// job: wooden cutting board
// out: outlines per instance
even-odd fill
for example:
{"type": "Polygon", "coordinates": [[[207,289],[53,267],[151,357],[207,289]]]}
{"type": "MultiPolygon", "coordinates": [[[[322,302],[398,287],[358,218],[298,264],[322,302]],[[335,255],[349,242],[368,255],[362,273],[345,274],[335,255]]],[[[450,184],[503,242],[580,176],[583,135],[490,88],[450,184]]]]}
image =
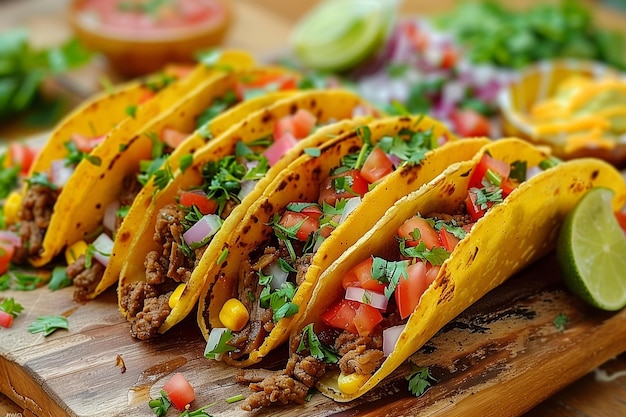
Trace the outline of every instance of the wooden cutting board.
{"type": "MultiPolygon", "coordinates": [[[[336,403],[318,394],[307,405],[278,408],[252,414],[241,411],[239,403],[227,404],[224,400],[238,394],[248,395],[248,388],[237,384],[234,379],[237,370],[203,358],[204,342],[193,317],[189,317],[173,330],[155,340],[144,342],[133,339],[129,333],[129,327],[117,310],[116,295],[113,288],[96,301],[78,305],[72,299],[72,287],[53,292],[44,286],[32,292],[8,291],[0,293],[2,297],[12,296],[26,308],[10,329],[0,329],[0,374],[8,375],[8,380],[0,380],[0,390],[22,407],[37,416],[154,416],[148,405],[149,399],[159,396],[159,391],[172,372],[182,371],[195,388],[196,396],[193,409],[215,402],[207,411],[214,416],[259,415],[308,416],[341,415],[379,415],[468,416],[518,416],[606,361],[625,351],[626,309],[616,313],[602,312],[586,306],[564,288],[554,257],[550,255],[514,277],[490,293],[442,329],[432,340],[367,396],[351,403],[336,403]],[[437,382],[420,399],[410,395],[406,378],[412,364],[429,367],[437,382]],[[60,330],[47,337],[29,333],[26,328],[38,315],[63,314],[69,319],[70,331],[60,330]],[[567,315],[568,321],[563,331],[558,330],[552,320],[561,313],[567,315]],[[118,355],[123,359],[125,370],[116,365],[118,355]]],[[[276,370],[284,364],[287,352],[282,348],[262,365],[276,370]]],[[[178,416],[178,412],[171,409],[167,416],[178,416]]]]}

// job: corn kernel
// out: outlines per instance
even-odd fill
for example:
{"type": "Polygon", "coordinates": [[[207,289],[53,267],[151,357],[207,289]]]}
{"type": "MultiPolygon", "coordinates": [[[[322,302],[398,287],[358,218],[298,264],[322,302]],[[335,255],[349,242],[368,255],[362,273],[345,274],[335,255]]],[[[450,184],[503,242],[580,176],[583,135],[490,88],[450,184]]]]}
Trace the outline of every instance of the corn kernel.
{"type": "Polygon", "coordinates": [[[65,256],[67,264],[69,265],[75,262],[80,256],[80,255],[85,254],[88,248],[88,244],[84,241],[80,240],[65,249],[65,256]]]}
{"type": "Polygon", "coordinates": [[[347,375],[340,373],[338,380],[338,387],[343,393],[348,394],[352,394],[358,391],[361,386],[367,381],[370,376],[369,374],[362,374],[354,373],[347,375]]]}
{"type": "Polygon", "coordinates": [[[5,201],[3,212],[5,220],[7,224],[13,224],[17,222],[19,210],[22,202],[22,197],[21,193],[17,191],[12,191],[9,195],[5,201]]]}
{"type": "Polygon", "coordinates": [[[235,298],[231,298],[225,302],[219,313],[219,318],[223,325],[229,329],[234,331],[238,331],[244,328],[249,319],[249,314],[246,308],[241,301],[235,298]]]}
{"type": "Polygon", "coordinates": [[[186,283],[180,283],[173,292],[170,297],[168,301],[169,307],[173,310],[177,304],[178,303],[183,292],[186,287],[186,283]]]}

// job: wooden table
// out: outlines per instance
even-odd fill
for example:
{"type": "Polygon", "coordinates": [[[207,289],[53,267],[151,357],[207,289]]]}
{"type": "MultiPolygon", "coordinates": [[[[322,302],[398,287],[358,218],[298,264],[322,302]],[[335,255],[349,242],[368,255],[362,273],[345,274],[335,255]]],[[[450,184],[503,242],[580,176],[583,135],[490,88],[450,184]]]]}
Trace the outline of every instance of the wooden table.
{"type": "MultiPolygon", "coordinates": [[[[602,349],[603,340],[579,340],[579,343],[598,344],[597,352],[588,357],[578,356],[578,360],[597,366],[602,362],[607,361],[597,370],[585,375],[569,386],[557,392],[531,410],[525,415],[540,416],[588,416],[592,417],[626,415],[626,353],[613,357],[626,349],[619,341],[610,343],[615,351],[609,355],[602,349]],[[618,377],[608,382],[598,377],[607,373],[618,377]]],[[[253,0],[233,0],[236,17],[236,21],[224,45],[247,49],[262,57],[282,49],[295,20],[305,12],[315,1],[253,0]]],[[[71,35],[62,15],[67,0],[2,0],[0,4],[0,31],[19,25],[24,25],[30,29],[33,42],[37,45],[55,44],[71,35]]],[[[82,93],[96,90],[101,75],[107,72],[106,66],[96,64],[72,73],[72,80],[82,93]]],[[[454,0],[440,0],[433,2],[405,0],[402,6],[404,13],[435,13],[450,7],[454,0]]],[[[626,16],[598,5],[595,10],[597,18],[605,27],[625,29],[626,16]]],[[[549,366],[546,362],[544,371],[540,364],[536,364],[537,369],[529,371],[536,379],[558,380],[558,374],[572,371],[567,369],[559,369],[557,360],[549,366]]],[[[0,393],[0,416],[33,415],[0,393]]],[[[7,125],[0,127],[0,138],[22,137],[33,132],[25,129],[21,126],[7,125]]],[[[500,394],[489,401],[501,402],[502,410],[513,406],[516,399],[502,394],[507,390],[499,389],[500,394]]],[[[591,329],[594,336],[620,339],[618,335],[601,335],[602,323],[591,329]]],[[[0,380],[8,378],[11,369],[0,366],[0,380]]],[[[536,1],[508,1],[518,8],[536,1]]],[[[623,324],[623,313],[610,319],[623,324]]],[[[567,355],[571,353],[554,350],[555,354],[567,355]]],[[[471,409],[467,409],[465,415],[472,415],[471,409]]],[[[16,394],[4,392],[14,399],[16,394]]],[[[5,337],[0,329],[0,339],[5,337]]]]}

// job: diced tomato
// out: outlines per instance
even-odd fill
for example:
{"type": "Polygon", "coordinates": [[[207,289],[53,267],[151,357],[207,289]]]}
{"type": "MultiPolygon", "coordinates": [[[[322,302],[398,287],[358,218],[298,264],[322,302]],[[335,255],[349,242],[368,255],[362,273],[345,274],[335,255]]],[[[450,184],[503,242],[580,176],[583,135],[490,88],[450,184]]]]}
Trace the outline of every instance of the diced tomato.
{"type": "Polygon", "coordinates": [[[500,187],[502,190],[502,194],[503,198],[507,196],[519,186],[518,182],[509,178],[507,178],[502,181],[500,187]]]}
{"type": "Polygon", "coordinates": [[[14,243],[3,240],[0,240],[0,274],[4,274],[9,268],[9,265],[14,253],[15,249],[14,243]]]}
{"type": "Polygon", "coordinates": [[[177,79],[181,79],[187,77],[194,69],[194,65],[176,64],[169,64],[165,69],[165,73],[176,78],[177,79]]]}
{"type": "Polygon", "coordinates": [[[620,226],[624,232],[625,234],[626,232],[626,213],[621,211],[619,211],[615,213],[616,218],[620,226]]]}
{"type": "Polygon", "coordinates": [[[431,265],[433,266],[427,267],[426,275],[426,279],[428,286],[434,281],[439,273],[441,266],[439,265],[431,265]]]}
{"type": "Polygon", "coordinates": [[[354,333],[358,333],[354,322],[354,318],[360,304],[359,302],[343,299],[341,301],[329,309],[322,313],[321,318],[323,322],[332,327],[348,331],[354,333]]]}
{"type": "Polygon", "coordinates": [[[175,129],[169,128],[164,128],[161,132],[161,140],[171,148],[175,149],[189,136],[187,133],[179,131],[175,129]]]}
{"type": "Polygon", "coordinates": [[[96,137],[90,137],[78,133],[74,133],[71,137],[72,143],[73,141],[79,151],[88,153],[92,151],[96,146],[104,140],[105,135],[100,136],[96,137]]]}
{"type": "Polygon", "coordinates": [[[13,318],[12,314],[7,313],[4,311],[0,310],[0,327],[9,328],[11,327],[13,322],[13,318]]]}
{"type": "Polygon", "coordinates": [[[25,144],[17,142],[11,142],[9,146],[8,152],[9,160],[11,166],[20,166],[20,171],[22,175],[27,175],[33,162],[37,156],[38,150],[35,149],[25,144]]]}
{"type": "Polygon", "coordinates": [[[279,137],[275,137],[275,141],[262,153],[268,160],[269,165],[272,166],[281,159],[280,158],[297,145],[298,141],[291,132],[286,132],[279,137]]]}
{"type": "Polygon", "coordinates": [[[147,90],[140,98],[138,101],[138,104],[142,104],[153,98],[155,96],[155,92],[154,92],[151,90],[147,90]]]}
{"type": "Polygon", "coordinates": [[[316,117],[310,112],[304,108],[300,108],[291,116],[293,133],[296,138],[301,139],[307,137],[311,133],[315,126],[316,121],[316,117]]]}
{"type": "Polygon", "coordinates": [[[301,213],[313,218],[319,219],[322,215],[323,214],[322,210],[320,206],[316,204],[312,204],[307,206],[300,211],[301,213]]]}
{"type": "Polygon", "coordinates": [[[469,215],[473,222],[477,221],[483,217],[488,207],[486,208],[481,208],[477,203],[477,196],[475,192],[469,191],[468,195],[465,201],[466,208],[469,215]]]}
{"type": "Polygon", "coordinates": [[[448,251],[448,252],[452,252],[458,243],[459,239],[443,227],[439,231],[439,239],[442,247],[448,251]]]}
{"type": "Polygon", "coordinates": [[[392,161],[388,157],[386,153],[381,148],[375,147],[366,159],[360,171],[362,176],[369,182],[373,183],[390,174],[394,169],[392,161]]]}
{"type": "Polygon", "coordinates": [[[342,279],[342,284],[344,289],[350,286],[355,286],[376,292],[383,293],[385,289],[385,285],[372,277],[373,258],[369,257],[352,268],[342,279]]]}
{"type": "Polygon", "coordinates": [[[360,336],[368,336],[377,324],[381,322],[383,318],[379,310],[367,304],[362,303],[358,303],[359,305],[354,318],[353,321],[357,331],[360,336]]]}
{"type": "Polygon", "coordinates": [[[207,196],[203,191],[197,190],[193,190],[189,191],[181,191],[179,197],[179,203],[185,207],[189,207],[196,206],[202,214],[213,214],[216,212],[218,205],[217,201],[209,198],[207,196]]]}
{"type": "Polygon", "coordinates": [[[403,26],[410,41],[413,46],[417,51],[421,52],[425,51],[428,45],[429,41],[428,36],[413,23],[409,23],[403,26]]]}
{"type": "Polygon", "coordinates": [[[405,221],[397,230],[397,235],[401,238],[406,239],[406,246],[416,246],[423,241],[427,249],[431,249],[434,247],[440,246],[439,237],[437,231],[424,219],[419,216],[413,216],[405,221]]]}
{"type": "Polygon", "coordinates": [[[483,188],[482,182],[488,170],[490,170],[495,173],[504,181],[508,179],[510,174],[510,165],[504,161],[492,157],[485,152],[482,156],[480,161],[474,169],[471,175],[468,188],[483,188]]]}
{"type": "Polygon", "coordinates": [[[274,140],[276,141],[287,133],[293,134],[294,129],[293,124],[293,119],[289,116],[284,116],[276,121],[274,125],[273,134],[274,140]]]}
{"type": "Polygon", "coordinates": [[[395,290],[395,298],[401,318],[404,319],[410,315],[418,304],[421,297],[424,292],[428,287],[429,283],[426,276],[426,267],[424,263],[419,261],[412,264],[407,267],[408,279],[402,276],[399,280],[395,290]]]}
{"type": "MultiPolygon", "coordinates": [[[[443,54],[441,62],[440,67],[444,69],[451,69],[456,65],[458,57],[457,53],[452,46],[447,45],[443,49],[443,54]]],[[[478,135],[481,136],[483,135],[478,135]]]]}
{"type": "Polygon", "coordinates": [[[334,206],[337,200],[350,198],[365,195],[369,189],[369,184],[367,180],[363,178],[358,170],[352,169],[330,177],[323,181],[320,188],[320,193],[318,202],[321,206],[325,202],[330,205],[334,206]],[[343,188],[339,190],[336,189],[337,181],[335,180],[345,178],[345,184],[342,185],[343,188]]]}
{"type": "Polygon", "coordinates": [[[195,394],[193,388],[182,373],[177,372],[167,381],[163,388],[166,392],[173,405],[179,410],[184,410],[186,406],[192,402],[195,398],[195,394]]]}
{"type": "Polygon", "coordinates": [[[461,136],[465,137],[488,136],[490,132],[489,120],[484,116],[472,109],[456,109],[451,113],[450,118],[453,126],[453,130],[461,136]]]}
{"type": "Polygon", "coordinates": [[[285,211],[279,222],[280,225],[286,228],[290,228],[300,225],[296,233],[296,238],[301,241],[306,241],[309,235],[315,232],[319,227],[319,222],[316,218],[307,216],[307,215],[300,212],[285,211]]]}
{"type": "Polygon", "coordinates": [[[259,88],[266,87],[270,85],[275,85],[278,90],[288,90],[297,88],[297,83],[295,77],[289,74],[272,73],[267,73],[265,74],[260,74],[245,80],[242,84],[243,88],[259,88]]]}

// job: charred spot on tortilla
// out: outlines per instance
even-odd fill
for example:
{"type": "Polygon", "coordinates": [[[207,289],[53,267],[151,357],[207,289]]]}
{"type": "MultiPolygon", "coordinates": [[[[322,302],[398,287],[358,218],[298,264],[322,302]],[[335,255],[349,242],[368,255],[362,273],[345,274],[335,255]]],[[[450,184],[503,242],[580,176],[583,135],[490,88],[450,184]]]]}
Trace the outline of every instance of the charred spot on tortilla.
{"type": "MultiPolygon", "coordinates": [[[[272,114],[268,111],[265,111],[261,118],[261,122],[264,124],[269,124],[274,118],[272,114]]],[[[245,121],[244,126],[247,125],[247,121],[245,121]]]]}
{"type": "Polygon", "coordinates": [[[471,167],[470,169],[467,169],[469,170],[461,174],[461,177],[466,177],[470,175],[472,171],[471,167]]]}
{"type": "Polygon", "coordinates": [[[587,188],[586,185],[577,180],[576,180],[570,185],[570,189],[575,193],[580,193],[584,191],[587,188]]]}
{"type": "Polygon", "coordinates": [[[256,224],[257,223],[259,222],[259,218],[255,215],[251,215],[250,218],[251,221],[256,224]]]}
{"type": "Polygon", "coordinates": [[[468,260],[468,265],[472,263],[476,258],[478,254],[479,248],[477,247],[475,247],[473,252],[468,260]]]}
{"type": "Polygon", "coordinates": [[[122,242],[124,242],[130,239],[131,235],[128,231],[126,231],[122,233],[118,235],[117,234],[117,239],[118,239],[122,242]]]}
{"type": "Polygon", "coordinates": [[[249,233],[251,227],[249,226],[251,225],[245,225],[242,230],[242,234],[244,234],[244,235],[248,233],[249,233]]]}
{"type": "Polygon", "coordinates": [[[422,164],[411,167],[414,169],[409,169],[401,170],[399,173],[406,183],[406,184],[410,184],[418,180],[419,175],[422,168],[422,164]]]}
{"type": "Polygon", "coordinates": [[[454,183],[448,183],[444,185],[443,194],[444,195],[450,196],[454,195],[456,187],[454,183]]]}
{"type": "MultiPolygon", "coordinates": [[[[108,167],[108,169],[109,171],[113,169],[113,167],[115,164],[120,158],[122,154],[121,153],[117,153],[113,158],[110,163],[108,167]]],[[[128,149],[128,148],[129,147],[125,148],[128,149]]]]}
{"type": "Polygon", "coordinates": [[[599,170],[594,170],[591,174],[591,180],[593,181],[598,177],[600,173],[599,170]]]}
{"type": "Polygon", "coordinates": [[[102,208],[102,204],[101,203],[97,203],[95,207],[97,209],[95,210],[100,210],[102,208]]]}
{"type": "MultiPolygon", "coordinates": [[[[261,204],[261,208],[264,213],[269,214],[273,213],[274,211],[274,206],[267,200],[266,200],[261,204]]],[[[257,219],[256,220],[255,223],[258,222],[258,218],[255,216],[251,216],[257,219]]]]}

